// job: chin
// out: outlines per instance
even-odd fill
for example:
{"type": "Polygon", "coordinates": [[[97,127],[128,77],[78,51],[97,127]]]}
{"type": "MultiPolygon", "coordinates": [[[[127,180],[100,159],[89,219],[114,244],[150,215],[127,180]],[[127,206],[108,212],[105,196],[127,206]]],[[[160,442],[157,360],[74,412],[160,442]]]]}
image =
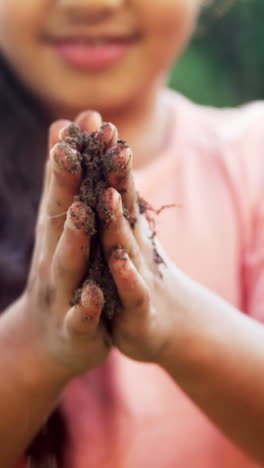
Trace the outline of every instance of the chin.
{"type": "Polygon", "coordinates": [[[114,114],[123,107],[122,103],[118,103],[119,105],[111,100],[102,102],[102,99],[88,99],[83,96],[80,98],[70,100],[68,95],[66,99],[50,103],[49,107],[53,120],[62,118],[71,120],[71,121],[75,120],[76,116],[80,113],[86,110],[95,110],[101,113],[103,118],[108,115],[110,116],[114,114]]]}
{"type": "Polygon", "coordinates": [[[86,110],[99,110],[97,105],[96,107],[91,101],[84,98],[84,96],[78,97],[73,97],[72,100],[68,94],[65,98],[58,99],[58,95],[55,100],[50,99],[48,103],[46,102],[46,107],[48,107],[48,111],[51,116],[52,120],[63,119],[67,119],[71,121],[74,121],[78,114],[86,110]]]}

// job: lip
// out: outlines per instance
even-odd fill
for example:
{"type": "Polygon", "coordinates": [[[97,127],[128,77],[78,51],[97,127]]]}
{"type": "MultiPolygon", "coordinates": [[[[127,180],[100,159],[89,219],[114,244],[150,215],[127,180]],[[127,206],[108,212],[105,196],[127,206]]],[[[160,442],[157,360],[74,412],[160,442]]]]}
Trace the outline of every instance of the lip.
{"type": "Polygon", "coordinates": [[[138,39],[138,36],[134,35],[135,36],[108,36],[103,37],[81,36],[77,37],[71,36],[55,39],[49,41],[59,58],[65,63],[76,68],[89,71],[99,71],[103,69],[114,65],[121,61],[128,51],[138,39]]]}

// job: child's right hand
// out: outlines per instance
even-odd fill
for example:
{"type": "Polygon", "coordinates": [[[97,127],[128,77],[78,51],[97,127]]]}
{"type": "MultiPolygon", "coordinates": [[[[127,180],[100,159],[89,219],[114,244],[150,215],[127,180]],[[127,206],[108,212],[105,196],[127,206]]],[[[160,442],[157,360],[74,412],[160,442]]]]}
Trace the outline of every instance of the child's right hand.
{"type": "MultiPolygon", "coordinates": [[[[59,121],[52,127],[50,138],[52,148],[47,165],[43,194],[39,212],[36,234],[36,244],[27,287],[20,301],[27,326],[34,332],[29,335],[37,338],[32,345],[33,352],[36,345],[38,352],[45,353],[45,358],[56,364],[69,379],[75,375],[98,365],[105,357],[109,349],[110,340],[100,320],[100,316],[104,301],[102,292],[99,287],[92,283],[87,285],[82,294],[80,301],[74,307],[69,305],[75,290],[78,286],[84,274],[87,264],[90,243],[89,226],[92,222],[92,215],[82,202],[73,202],[73,198],[79,190],[81,170],[76,151],[61,143],[54,144],[57,140],[58,134],[67,122],[59,121]]],[[[100,115],[93,114],[88,124],[91,131],[100,125],[100,115]]]]}

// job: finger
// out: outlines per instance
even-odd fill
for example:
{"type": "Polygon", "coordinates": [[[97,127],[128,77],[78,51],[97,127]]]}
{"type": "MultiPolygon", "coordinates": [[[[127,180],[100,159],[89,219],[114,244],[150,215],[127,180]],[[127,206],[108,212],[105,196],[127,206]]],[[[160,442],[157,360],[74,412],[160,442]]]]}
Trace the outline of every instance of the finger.
{"type": "MultiPolygon", "coordinates": [[[[92,127],[96,129],[96,139],[104,143],[104,150],[108,149],[112,146],[117,144],[118,139],[118,135],[117,128],[111,123],[107,122],[103,123],[100,127],[96,127],[101,121],[99,118],[94,127],[92,127]]],[[[59,140],[65,142],[73,148],[80,151],[82,143],[81,129],[77,123],[71,123],[60,130],[59,135],[59,140]]],[[[91,125],[86,125],[86,128],[92,128],[91,125]]]]}
{"type": "Polygon", "coordinates": [[[130,148],[126,143],[121,141],[111,148],[105,155],[106,177],[109,185],[116,189],[121,194],[124,208],[127,210],[128,220],[129,218],[133,227],[139,215],[138,200],[132,172],[132,152],[130,148]]]}
{"type": "Polygon", "coordinates": [[[44,169],[44,173],[43,186],[41,198],[40,200],[39,211],[39,213],[45,204],[48,190],[48,189],[50,182],[51,176],[51,172],[50,163],[49,159],[48,159],[45,164],[44,169]]]}
{"type": "Polygon", "coordinates": [[[91,236],[94,230],[94,215],[91,209],[81,202],[74,202],[68,211],[66,220],[63,232],[60,238],[53,258],[52,267],[52,281],[66,300],[70,301],[76,288],[80,285],[87,267],[90,245],[91,236]]]}
{"type": "Polygon", "coordinates": [[[51,151],[50,158],[50,163],[52,171],[51,179],[48,190],[45,206],[43,206],[42,214],[43,222],[46,234],[45,236],[46,248],[53,254],[55,248],[64,226],[67,211],[73,201],[74,197],[78,193],[81,179],[81,168],[80,164],[79,153],[63,142],[55,145],[51,151]]]}
{"type": "Polygon", "coordinates": [[[82,132],[86,131],[87,132],[92,132],[96,131],[101,127],[102,123],[102,119],[101,115],[97,112],[92,110],[88,110],[83,112],[78,115],[75,121],[76,123],[79,127],[81,131],[82,132]]]}
{"type": "Polygon", "coordinates": [[[80,152],[82,143],[82,138],[80,128],[76,123],[71,123],[61,129],[59,133],[59,141],[65,142],[68,145],[72,148],[80,152]]]}
{"type": "MultiPolygon", "coordinates": [[[[62,128],[63,128],[70,123],[68,122],[70,121],[61,119],[61,120],[56,121],[51,125],[49,129],[48,144],[48,150],[50,151],[53,146],[57,143],[59,138],[59,134],[62,128]]],[[[47,194],[47,190],[50,182],[51,174],[50,162],[49,161],[49,156],[45,165],[44,174],[44,178],[42,195],[41,199],[40,206],[44,203],[45,198],[47,194]]]]}
{"type": "Polygon", "coordinates": [[[116,127],[111,123],[106,122],[101,125],[101,126],[96,135],[97,140],[102,141],[104,144],[104,151],[108,150],[108,149],[117,144],[118,138],[118,132],[116,127]]]}
{"type": "Polygon", "coordinates": [[[133,317],[138,313],[142,315],[143,311],[149,309],[150,300],[148,290],[144,280],[135,267],[133,263],[124,249],[118,248],[112,254],[109,260],[109,267],[115,282],[118,292],[120,298],[125,310],[129,310],[133,309],[133,317]]]}
{"type": "Polygon", "coordinates": [[[131,230],[129,223],[124,215],[122,207],[122,200],[120,194],[114,189],[111,187],[102,192],[100,197],[98,207],[98,213],[102,226],[102,234],[101,234],[103,246],[107,259],[116,246],[119,245],[126,250],[137,268],[141,268],[141,256],[134,236],[131,230]]]}
{"type": "Polygon", "coordinates": [[[99,322],[104,303],[104,298],[102,290],[92,281],[86,285],[81,293],[80,297],[78,301],[68,312],[65,319],[65,326],[70,335],[87,335],[91,336],[96,334],[97,329],[99,322]]]}
{"type": "MultiPolygon", "coordinates": [[[[34,257],[32,260],[32,266],[35,261],[38,254],[39,247],[42,241],[43,235],[45,230],[43,227],[43,219],[41,220],[40,218],[44,208],[43,208],[46,204],[47,195],[50,183],[52,172],[50,161],[50,157],[49,156],[45,165],[44,172],[43,188],[38,212],[38,217],[36,227],[36,241],[34,253],[34,257]]],[[[56,121],[49,127],[48,146],[49,150],[57,143],[61,129],[65,127],[65,126],[69,124],[68,120],[61,119],[61,120],[56,121]]]]}
{"type": "Polygon", "coordinates": [[[50,128],[49,129],[49,150],[57,143],[59,138],[59,134],[62,129],[70,124],[70,121],[65,119],[60,119],[51,124],[50,128]]]}
{"type": "MultiPolygon", "coordinates": [[[[60,131],[71,122],[65,119],[60,119],[51,124],[49,129],[48,146],[48,147],[49,152],[58,141],[60,131]]],[[[45,194],[48,185],[50,181],[51,173],[49,161],[49,157],[46,164],[45,180],[44,191],[43,191],[45,194]]]]}

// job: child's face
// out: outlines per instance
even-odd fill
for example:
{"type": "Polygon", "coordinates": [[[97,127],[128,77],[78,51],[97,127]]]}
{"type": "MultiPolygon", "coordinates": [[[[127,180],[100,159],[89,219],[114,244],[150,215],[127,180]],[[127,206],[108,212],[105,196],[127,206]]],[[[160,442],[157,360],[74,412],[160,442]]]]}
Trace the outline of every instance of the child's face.
{"type": "Polygon", "coordinates": [[[116,110],[144,95],[155,86],[179,53],[192,32],[201,0],[25,0],[0,0],[0,48],[28,88],[57,115],[74,113],[85,108],[95,108],[103,112],[116,110]]]}

